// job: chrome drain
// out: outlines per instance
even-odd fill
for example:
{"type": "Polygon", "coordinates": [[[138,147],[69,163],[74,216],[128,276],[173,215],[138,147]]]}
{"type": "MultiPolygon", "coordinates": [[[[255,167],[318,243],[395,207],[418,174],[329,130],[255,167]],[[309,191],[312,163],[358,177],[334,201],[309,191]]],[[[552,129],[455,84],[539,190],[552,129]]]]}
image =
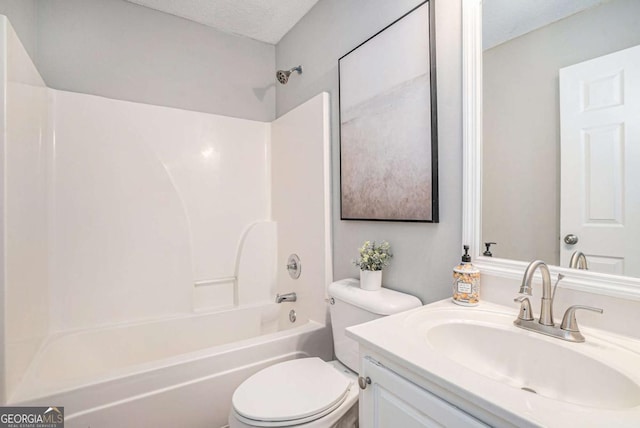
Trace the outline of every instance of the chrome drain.
{"type": "Polygon", "coordinates": [[[521,387],[521,390],[529,392],[536,394],[538,393],[533,389],[526,387],[521,387]]]}

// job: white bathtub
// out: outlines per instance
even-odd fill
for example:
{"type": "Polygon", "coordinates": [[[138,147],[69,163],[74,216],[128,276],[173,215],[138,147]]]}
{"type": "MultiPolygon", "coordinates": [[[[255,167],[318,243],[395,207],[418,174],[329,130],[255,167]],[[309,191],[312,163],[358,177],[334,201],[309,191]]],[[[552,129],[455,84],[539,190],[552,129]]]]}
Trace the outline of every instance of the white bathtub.
{"type": "Polygon", "coordinates": [[[9,404],[65,406],[65,421],[68,427],[123,427],[132,426],[177,427],[220,427],[226,425],[232,393],[243,380],[260,369],[280,361],[310,356],[330,359],[332,348],[329,329],[313,321],[299,321],[278,331],[279,312],[290,309],[289,305],[266,304],[258,306],[244,307],[217,313],[178,317],[165,320],[59,334],[49,337],[37,354],[20,384],[12,396],[9,404]]]}

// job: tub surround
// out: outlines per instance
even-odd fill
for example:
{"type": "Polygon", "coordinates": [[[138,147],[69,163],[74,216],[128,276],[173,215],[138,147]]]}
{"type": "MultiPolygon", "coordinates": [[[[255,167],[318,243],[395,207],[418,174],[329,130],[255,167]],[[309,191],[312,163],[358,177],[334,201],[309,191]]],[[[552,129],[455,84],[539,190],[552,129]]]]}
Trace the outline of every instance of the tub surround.
{"type": "MultiPolygon", "coordinates": [[[[56,310],[51,313],[52,331],[94,327],[135,320],[151,319],[196,309],[224,308],[233,304],[233,280],[193,290],[194,283],[236,277],[237,250],[247,229],[255,222],[269,220],[269,160],[267,151],[271,124],[109,99],[90,95],[50,90],[51,131],[55,138],[51,156],[51,298],[56,310]]],[[[249,293],[257,300],[268,301],[274,290],[274,273],[262,271],[263,283],[249,293]]],[[[276,237],[265,231],[262,237],[276,237]]]]}
{"type": "Polygon", "coordinates": [[[0,138],[6,157],[1,175],[7,204],[2,212],[6,254],[0,258],[0,271],[5,270],[2,350],[3,368],[2,403],[20,404],[63,403],[72,427],[92,425],[123,410],[122,416],[135,415],[144,426],[156,420],[184,417],[186,410],[166,405],[198,396],[200,411],[174,425],[224,424],[232,390],[253,371],[280,361],[307,355],[330,359],[332,347],[326,322],[325,289],[331,279],[328,117],[328,95],[321,93],[273,124],[47,89],[6,18],[0,16],[0,53],[8,74],[0,77],[0,94],[5,101],[6,138],[0,138]],[[284,253],[299,253],[304,272],[296,282],[285,282],[286,268],[279,260],[284,253]],[[197,375],[181,365],[206,360],[215,367],[219,357],[228,362],[207,373],[203,364],[197,375]],[[274,304],[275,294],[294,291],[301,297],[296,303],[274,304]],[[200,420],[211,407],[211,396],[223,412],[200,420]],[[287,315],[292,308],[298,313],[293,325],[287,315]],[[151,405],[155,416],[143,417],[151,405]]]}
{"type": "Polygon", "coordinates": [[[4,359],[5,383],[0,389],[0,396],[6,399],[7,391],[16,386],[50,329],[49,304],[51,295],[48,254],[51,241],[48,234],[47,197],[47,183],[49,168],[47,161],[49,153],[48,90],[7,19],[0,15],[0,62],[3,66],[0,75],[0,113],[5,108],[0,121],[0,149],[2,159],[0,170],[0,198],[4,203],[0,215],[0,237],[3,241],[0,252],[0,271],[4,276],[0,289],[4,296],[3,313],[0,319],[0,340],[2,348],[0,359],[4,359]]]}
{"type": "Polygon", "coordinates": [[[277,262],[278,272],[277,291],[282,294],[296,291],[298,298],[298,305],[309,318],[322,323],[328,323],[328,311],[325,303],[326,291],[333,278],[331,211],[331,176],[329,116],[330,99],[328,93],[321,93],[274,121],[271,126],[270,162],[271,176],[271,219],[278,223],[277,247],[277,262]],[[301,262],[301,276],[297,279],[291,278],[284,268],[290,254],[297,254],[301,262]]]}

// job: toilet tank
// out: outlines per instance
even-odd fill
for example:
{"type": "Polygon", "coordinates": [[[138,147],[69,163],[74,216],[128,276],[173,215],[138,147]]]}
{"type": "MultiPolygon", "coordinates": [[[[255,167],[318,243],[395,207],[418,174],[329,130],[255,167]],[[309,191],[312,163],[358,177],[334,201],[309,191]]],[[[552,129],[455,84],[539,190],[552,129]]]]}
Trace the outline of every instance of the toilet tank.
{"type": "Polygon", "coordinates": [[[384,288],[374,291],[360,289],[358,279],[345,279],[330,284],[328,291],[330,303],[330,311],[335,353],[338,360],[355,372],[358,372],[359,362],[358,343],[345,335],[345,328],[418,307],[423,304],[417,297],[407,294],[384,288]]]}

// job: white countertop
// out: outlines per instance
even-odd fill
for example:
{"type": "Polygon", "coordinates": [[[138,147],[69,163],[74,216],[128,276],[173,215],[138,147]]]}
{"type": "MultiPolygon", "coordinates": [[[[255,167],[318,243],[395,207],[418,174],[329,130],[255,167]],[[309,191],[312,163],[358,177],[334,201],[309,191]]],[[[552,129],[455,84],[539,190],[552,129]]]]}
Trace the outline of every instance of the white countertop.
{"type": "MultiPolygon", "coordinates": [[[[426,332],[421,333],[418,321],[436,312],[449,311],[461,320],[472,323],[475,311],[488,312],[504,318],[508,316],[515,320],[517,316],[517,306],[511,308],[482,301],[477,307],[464,307],[454,304],[449,298],[426,306],[348,328],[347,335],[365,347],[432,384],[442,387],[453,394],[454,400],[447,399],[464,410],[464,402],[470,402],[516,426],[580,427],[595,426],[640,427],[640,406],[615,409],[604,409],[580,405],[554,399],[524,391],[479,373],[456,362],[431,347],[426,338],[426,332]]],[[[618,371],[640,384],[640,366],[630,363],[640,356],[640,341],[600,330],[580,328],[587,339],[585,343],[573,343],[516,328],[510,321],[502,327],[538,340],[552,341],[556,345],[597,357],[601,355],[614,355],[618,371]]],[[[510,356],[506,352],[504,356],[506,362],[510,356]]],[[[591,376],[586,371],[583,376],[591,376]]]]}

